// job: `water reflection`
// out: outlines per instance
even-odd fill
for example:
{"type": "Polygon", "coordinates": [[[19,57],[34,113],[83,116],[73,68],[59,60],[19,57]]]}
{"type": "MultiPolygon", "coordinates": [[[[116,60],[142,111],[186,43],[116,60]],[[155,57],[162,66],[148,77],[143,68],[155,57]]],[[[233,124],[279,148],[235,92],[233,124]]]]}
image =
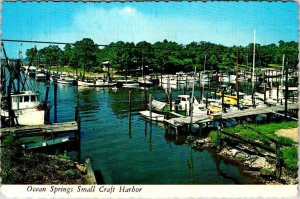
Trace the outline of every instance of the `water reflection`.
{"type": "MultiPolygon", "coordinates": [[[[131,90],[131,106],[132,112],[129,116],[129,100],[128,96],[129,90],[125,89],[119,89],[116,93],[110,89],[96,88],[78,89],[75,87],[67,85],[67,86],[58,87],[58,122],[74,120],[74,112],[78,102],[77,95],[79,96],[80,115],[82,119],[81,128],[81,142],[78,156],[72,153],[74,157],[82,160],[87,157],[91,157],[94,170],[101,176],[101,182],[111,184],[220,184],[248,183],[248,180],[242,175],[237,167],[223,162],[219,162],[214,158],[214,154],[207,151],[196,151],[189,146],[185,145],[186,136],[182,135],[177,135],[172,129],[162,128],[165,125],[159,123],[142,120],[137,111],[145,107],[145,102],[150,92],[155,99],[165,99],[164,90],[154,89],[144,92],[137,90],[131,90]],[[163,173],[163,175],[156,175],[159,173],[163,173]]],[[[49,100],[53,101],[53,87],[51,84],[49,96],[49,100]]],[[[182,91],[173,91],[173,95],[182,94],[182,91]]],[[[45,84],[39,84],[40,90],[44,90],[45,84]]],[[[202,133],[203,135],[207,134],[205,128],[202,133]]]]}

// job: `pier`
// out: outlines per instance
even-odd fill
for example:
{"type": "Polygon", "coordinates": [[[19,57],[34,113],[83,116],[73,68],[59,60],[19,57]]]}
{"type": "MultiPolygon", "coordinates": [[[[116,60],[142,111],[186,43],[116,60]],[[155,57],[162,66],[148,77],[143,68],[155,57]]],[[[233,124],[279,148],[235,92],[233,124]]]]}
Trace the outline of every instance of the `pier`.
{"type": "MultiPolygon", "coordinates": [[[[279,112],[285,111],[285,105],[280,105],[276,106],[259,108],[251,108],[244,110],[238,110],[224,113],[220,114],[222,118],[215,119],[211,117],[210,119],[208,115],[195,116],[192,118],[194,124],[200,124],[217,121],[244,117],[257,115],[264,114],[268,114],[273,113],[282,115],[279,112]]],[[[176,129],[179,127],[190,124],[191,119],[190,115],[185,117],[179,117],[170,119],[164,121],[171,127],[172,127],[176,129]]],[[[299,108],[297,103],[292,103],[294,104],[289,104],[288,109],[289,110],[295,110],[299,108]]]]}
{"type": "Polygon", "coordinates": [[[78,124],[74,120],[70,122],[56,123],[43,125],[29,126],[18,126],[14,127],[2,128],[0,130],[0,138],[2,139],[6,136],[14,134],[15,136],[20,137],[25,137],[36,136],[43,135],[41,136],[60,133],[69,132],[76,132],[76,134],[80,133],[78,124]]]}

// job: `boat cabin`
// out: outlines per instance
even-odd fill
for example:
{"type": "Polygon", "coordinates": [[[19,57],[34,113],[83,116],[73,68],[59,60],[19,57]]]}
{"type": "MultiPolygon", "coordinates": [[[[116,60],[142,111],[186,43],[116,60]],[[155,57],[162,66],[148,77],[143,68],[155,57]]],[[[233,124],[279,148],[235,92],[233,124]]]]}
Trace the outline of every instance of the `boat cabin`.
{"type": "Polygon", "coordinates": [[[39,99],[40,94],[39,92],[25,91],[26,92],[16,93],[11,95],[12,99],[12,109],[15,110],[22,109],[35,108],[40,104],[40,100],[39,99]]]}

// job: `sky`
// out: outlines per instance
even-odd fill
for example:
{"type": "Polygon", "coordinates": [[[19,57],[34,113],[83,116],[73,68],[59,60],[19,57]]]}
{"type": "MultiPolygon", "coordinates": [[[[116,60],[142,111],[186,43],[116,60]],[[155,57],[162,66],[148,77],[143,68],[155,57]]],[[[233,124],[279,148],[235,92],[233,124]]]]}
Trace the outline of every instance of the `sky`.
{"type": "MultiPolygon", "coordinates": [[[[288,41],[298,41],[298,5],[294,2],[285,3],[281,2],[182,2],[115,3],[69,3],[47,2],[39,3],[35,2],[27,3],[17,2],[19,3],[2,2],[2,27],[1,38],[6,39],[26,40],[60,42],[74,42],[86,38],[92,38],[96,44],[107,44],[118,41],[132,42],[136,43],[142,41],[153,43],[167,39],[184,45],[193,42],[206,41],[227,46],[238,45],[244,46],[253,43],[253,32],[256,31],[256,42],[262,44],[278,43],[279,40],[288,41]]],[[[18,50],[22,51],[24,57],[26,49],[34,46],[35,44],[21,43],[12,43],[4,42],[9,57],[17,57],[18,50]]],[[[37,45],[38,49],[46,45],[37,45]]]]}

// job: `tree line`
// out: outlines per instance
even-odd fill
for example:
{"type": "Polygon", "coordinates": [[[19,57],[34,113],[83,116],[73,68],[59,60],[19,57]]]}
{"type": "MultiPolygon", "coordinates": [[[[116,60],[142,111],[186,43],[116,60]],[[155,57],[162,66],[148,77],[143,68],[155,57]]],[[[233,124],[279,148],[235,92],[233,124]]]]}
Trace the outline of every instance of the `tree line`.
{"type": "MultiPolygon", "coordinates": [[[[253,57],[253,42],[245,46],[226,46],[203,41],[199,42],[192,42],[188,45],[184,45],[171,41],[164,40],[152,44],[148,42],[144,41],[138,43],[118,41],[104,46],[97,45],[92,39],[88,38],[83,39],[72,44],[66,44],[62,50],[58,45],[50,45],[41,49],[32,48],[26,50],[26,60],[31,60],[33,65],[54,66],[68,66],[75,69],[80,68],[93,72],[102,72],[102,62],[109,62],[111,67],[118,71],[142,69],[141,67],[151,69],[155,72],[172,73],[180,71],[192,71],[195,66],[199,70],[215,70],[227,70],[234,69],[238,61],[240,67],[252,67],[253,57]]],[[[282,65],[282,57],[285,53],[285,64],[292,68],[296,68],[298,61],[298,43],[293,41],[287,42],[281,40],[276,44],[261,45],[255,44],[255,63],[257,67],[277,67],[282,65]]]]}

